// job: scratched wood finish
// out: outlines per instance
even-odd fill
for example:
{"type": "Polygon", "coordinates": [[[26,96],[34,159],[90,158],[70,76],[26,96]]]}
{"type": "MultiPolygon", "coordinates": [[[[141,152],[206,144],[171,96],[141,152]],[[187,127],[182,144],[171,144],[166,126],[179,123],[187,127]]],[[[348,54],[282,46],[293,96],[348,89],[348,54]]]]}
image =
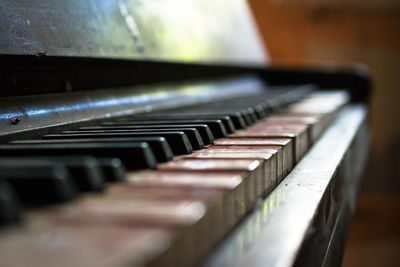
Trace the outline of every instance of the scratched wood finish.
{"type": "Polygon", "coordinates": [[[133,59],[144,59],[161,61],[196,62],[246,62],[263,65],[266,61],[266,57],[257,33],[250,16],[249,8],[244,0],[204,1],[183,1],[179,0],[159,1],[135,1],[131,0],[117,1],[102,1],[98,0],[82,1],[75,0],[67,1],[42,0],[30,1],[13,1],[7,0],[1,2],[0,15],[0,54],[35,55],[39,57],[48,56],[62,56],[133,59]]]}

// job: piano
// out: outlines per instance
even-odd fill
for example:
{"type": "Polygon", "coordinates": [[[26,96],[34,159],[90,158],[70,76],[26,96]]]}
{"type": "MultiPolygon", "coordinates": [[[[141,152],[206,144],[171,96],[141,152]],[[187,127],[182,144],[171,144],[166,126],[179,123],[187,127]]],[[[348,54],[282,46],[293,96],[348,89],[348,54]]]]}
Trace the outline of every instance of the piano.
{"type": "Polygon", "coordinates": [[[370,141],[366,105],[371,88],[368,71],[360,65],[342,67],[333,65],[300,68],[275,66],[270,63],[245,0],[162,0],[56,1],[50,0],[20,1],[4,0],[0,5],[0,266],[278,266],[340,266],[359,182],[366,160],[370,141]]]}

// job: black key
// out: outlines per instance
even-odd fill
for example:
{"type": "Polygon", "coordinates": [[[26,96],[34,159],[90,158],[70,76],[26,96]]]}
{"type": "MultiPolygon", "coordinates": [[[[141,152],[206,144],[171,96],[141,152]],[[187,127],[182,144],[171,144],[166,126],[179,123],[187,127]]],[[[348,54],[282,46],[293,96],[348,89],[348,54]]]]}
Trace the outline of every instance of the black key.
{"type": "Polygon", "coordinates": [[[148,143],[152,150],[155,155],[158,162],[165,162],[171,160],[174,156],[170,146],[166,139],[163,137],[150,137],[114,138],[79,138],[74,137],[70,138],[69,135],[64,135],[69,138],[63,139],[63,135],[60,135],[60,139],[52,139],[30,140],[19,140],[11,141],[10,144],[41,144],[70,143],[115,143],[144,142],[148,143]]]}
{"type": "Polygon", "coordinates": [[[218,119],[215,120],[211,119],[180,119],[168,118],[168,120],[153,119],[149,118],[145,120],[137,119],[139,120],[133,119],[135,120],[123,121],[103,122],[102,125],[107,126],[116,126],[121,125],[119,126],[127,125],[125,126],[136,125],[173,125],[178,123],[181,124],[206,124],[210,129],[212,133],[215,138],[222,138],[227,136],[227,131],[222,121],[218,119]]]}
{"type": "Polygon", "coordinates": [[[247,111],[239,111],[243,118],[247,126],[249,126],[253,124],[254,124],[255,120],[254,122],[253,119],[247,111]]]}
{"type": "Polygon", "coordinates": [[[9,222],[15,221],[19,216],[20,210],[20,206],[18,197],[17,197],[15,192],[9,183],[4,179],[0,179],[0,224],[3,224],[9,222]]]}
{"type": "Polygon", "coordinates": [[[248,105],[246,105],[239,109],[238,112],[242,112],[241,113],[246,121],[246,123],[254,124],[258,119],[256,114],[254,108],[248,105]]]}
{"type": "Polygon", "coordinates": [[[125,181],[126,175],[125,168],[123,164],[120,159],[116,158],[97,158],[98,163],[102,169],[103,171],[107,181],[112,182],[118,182],[125,181]]]}
{"type": "Polygon", "coordinates": [[[87,130],[65,131],[60,134],[64,134],[87,133],[147,133],[163,131],[168,132],[175,132],[177,131],[185,133],[191,144],[193,149],[198,150],[204,147],[204,143],[198,131],[194,128],[173,128],[169,129],[131,129],[109,130],[87,130]]]}
{"type": "Polygon", "coordinates": [[[125,168],[122,162],[117,158],[97,158],[90,156],[59,156],[47,157],[41,156],[43,157],[33,157],[31,158],[23,157],[19,159],[26,161],[30,159],[35,160],[37,159],[65,165],[72,175],[75,182],[81,191],[99,191],[104,189],[106,181],[110,182],[121,181],[125,181],[125,168]]]}
{"type": "MultiPolygon", "coordinates": [[[[213,129],[212,126],[218,127],[221,122],[225,128],[225,131],[230,134],[235,132],[236,129],[230,117],[222,115],[201,115],[193,113],[172,113],[167,114],[155,113],[151,115],[144,114],[144,115],[137,116],[123,117],[116,120],[115,122],[137,122],[150,121],[163,122],[168,122],[168,124],[176,124],[178,120],[180,124],[195,124],[199,123],[208,125],[212,131],[215,138],[222,138],[217,136],[218,132],[216,134],[213,130],[219,131],[219,128],[213,129]]],[[[107,126],[108,121],[102,124],[107,126]]]]}
{"type": "Polygon", "coordinates": [[[90,133],[68,134],[52,134],[43,136],[44,139],[66,139],[64,138],[73,139],[80,139],[84,138],[93,139],[102,138],[100,139],[107,138],[135,138],[140,137],[144,138],[153,137],[164,137],[169,143],[174,154],[178,155],[189,154],[192,152],[192,147],[186,135],[182,132],[164,132],[160,132],[142,133],[107,133],[109,134],[101,133],[90,133]]]}
{"type": "Polygon", "coordinates": [[[274,90],[270,91],[274,94],[272,98],[278,102],[283,106],[286,106],[295,102],[296,102],[305,97],[318,88],[315,85],[311,84],[306,84],[302,85],[280,86],[274,86],[274,90]]]}
{"type": "Polygon", "coordinates": [[[0,159],[0,178],[7,180],[15,190],[21,200],[31,203],[44,203],[57,202],[69,200],[76,196],[77,191],[76,186],[69,172],[65,166],[47,161],[42,161],[38,160],[29,162],[24,162],[18,158],[13,159],[0,159]]]}
{"type": "Polygon", "coordinates": [[[173,125],[128,125],[122,126],[124,125],[118,126],[119,125],[113,126],[94,126],[80,127],[79,130],[120,130],[141,129],[159,129],[182,128],[196,128],[199,133],[205,145],[208,145],[213,143],[214,137],[209,127],[205,124],[188,124],[186,125],[177,124],[173,125]]]}
{"type": "Polygon", "coordinates": [[[260,102],[260,99],[256,99],[258,100],[249,101],[249,103],[245,105],[242,106],[242,108],[246,108],[250,116],[254,122],[258,121],[260,119],[264,118],[266,115],[264,111],[264,107],[262,102],[260,102]]]}
{"type": "MultiPolygon", "coordinates": [[[[204,107],[204,110],[215,110],[217,111],[204,111],[206,112],[212,112],[226,114],[229,116],[233,116],[237,117],[240,114],[244,120],[247,125],[251,125],[257,121],[257,117],[256,116],[253,108],[252,108],[248,105],[239,105],[236,107],[232,107],[228,106],[228,107],[221,106],[221,104],[216,103],[211,107],[204,107]]],[[[200,113],[204,112],[202,109],[200,113]]],[[[232,120],[234,120],[233,117],[232,120]]],[[[240,118],[237,119],[240,120],[240,118]]]]}
{"type": "Polygon", "coordinates": [[[198,111],[191,111],[197,113],[201,116],[202,115],[212,115],[210,116],[216,115],[214,116],[222,115],[229,116],[233,123],[236,129],[241,129],[245,128],[253,123],[251,119],[251,118],[246,110],[221,110],[215,111],[216,107],[209,110],[211,111],[206,111],[202,109],[198,111]]]}
{"type": "Polygon", "coordinates": [[[121,160],[128,169],[144,169],[148,168],[152,169],[156,168],[157,161],[148,144],[144,142],[139,143],[90,143],[68,144],[35,144],[13,145],[0,145],[0,156],[29,156],[36,155],[40,156],[67,155],[88,155],[100,157],[119,157],[121,160]]]}
{"type": "MultiPolygon", "coordinates": [[[[230,116],[236,116],[238,112],[242,115],[245,120],[251,123],[254,123],[253,119],[255,118],[254,109],[250,106],[253,106],[251,104],[241,103],[242,102],[237,103],[233,103],[229,102],[230,103],[219,102],[216,102],[208,104],[198,107],[194,110],[201,114],[205,112],[206,114],[209,113],[217,113],[226,114],[230,116]]],[[[192,110],[191,112],[196,112],[192,110]]]]}
{"type": "MultiPolygon", "coordinates": [[[[41,160],[50,162],[54,164],[61,164],[67,167],[73,178],[80,192],[81,191],[100,191],[104,189],[106,179],[104,174],[96,158],[89,156],[77,156],[63,156],[41,157],[35,157],[41,160]]],[[[29,158],[22,157],[21,160],[29,161],[29,158]]]]}
{"type": "MultiPolygon", "coordinates": [[[[236,129],[230,117],[228,116],[210,116],[204,115],[202,116],[198,116],[199,119],[203,119],[210,120],[214,119],[215,120],[220,120],[223,124],[227,133],[230,134],[235,132],[236,130],[236,129]]],[[[222,137],[217,137],[220,138],[222,137]]]]}
{"type": "Polygon", "coordinates": [[[244,119],[242,114],[239,112],[227,112],[221,111],[219,112],[211,110],[212,111],[205,111],[202,109],[200,110],[193,110],[189,112],[185,112],[173,114],[174,115],[178,115],[182,117],[187,119],[194,118],[198,119],[202,118],[209,119],[216,119],[221,116],[228,116],[233,125],[234,125],[235,129],[242,129],[247,127],[247,125],[244,119]]]}
{"type": "Polygon", "coordinates": [[[248,107],[247,110],[248,113],[250,118],[251,118],[252,122],[255,123],[258,121],[258,117],[254,108],[252,107],[248,107]]]}
{"type": "Polygon", "coordinates": [[[268,113],[271,114],[277,113],[281,108],[280,104],[275,100],[271,99],[265,102],[265,105],[266,103],[268,113]]]}
{"type": "Polygon", "coordinates": [[[247,127],[248,125],[245,120],[241,112],[219,112],[211,111],[213,112],[208,112],[200,113],[199,116],[206,115],[216,115],[216,116],[220,115],[229,116],[231,119],[236,129],[242,129],[247,127]]]}
{"type": "Polygon", "coordinates": [[[255,113],[257,117],[259,120],[265,118],[267,115],[264,109],[264,106],[262,104],[258,104],[254,106],[255,113]]]}

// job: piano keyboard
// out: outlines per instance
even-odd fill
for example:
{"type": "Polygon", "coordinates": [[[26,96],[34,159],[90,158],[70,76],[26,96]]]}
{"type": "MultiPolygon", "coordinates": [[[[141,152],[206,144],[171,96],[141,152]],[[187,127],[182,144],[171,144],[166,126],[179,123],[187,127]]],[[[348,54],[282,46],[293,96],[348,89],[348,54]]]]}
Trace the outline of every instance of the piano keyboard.
{"type": "Polygon", "coordinates": [[[0,233],[0,266],[189,266],[196,264],[242,220],[255,206],[258,200],[267,197],[303,157],[332,121],[337,113],[350,99],[344,91],[316,92],[309,85],[277,91],[276,95],[258,94],[167,110],[100,120],[90,124],[44,135],[37,139],[11,141],[0,146],[0,219],[4,226],[0,233]]]}

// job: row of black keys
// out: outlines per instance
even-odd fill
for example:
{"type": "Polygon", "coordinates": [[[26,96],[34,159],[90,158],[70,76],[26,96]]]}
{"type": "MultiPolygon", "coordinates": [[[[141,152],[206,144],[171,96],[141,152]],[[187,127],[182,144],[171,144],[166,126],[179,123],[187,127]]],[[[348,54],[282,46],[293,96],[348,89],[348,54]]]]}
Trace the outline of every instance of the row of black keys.
{"type": "Polygon", "coordinates": [[[205,145],[212,144],[214,139],[224,137],[238,129],[243,129],[282,107],[293,102],[306,94],[307,89],[278,95],[279,97],[254,96],[226,102],[218,102],[172,110],[168,114],[158,113],[125,117],[101,122],[95,126],[80,127],[76,130],[42,136],[41,140],[20,140],[14,141],[7,145],[0,145],[0,156],[7,157],[0,160],[0,198],[0,220],[7,221],[17,216],[17,210],[18,202],[12,191],[16,191],[21,200],[30,204],[35,203],[65,201],[76,196],[77,192],[84,191],[101,191],[104,187],[105,182],[120,181],[124,179],[124,166],[128,169],[156,168],[157,163],[171,160],[174,155],[190,154],[194,150],[200,149],[205,145]],[[270,100],[260,103],[261,98],[270,100]],[[218,112],[204,110],[214,110],[218,107],[218,112]]]}

